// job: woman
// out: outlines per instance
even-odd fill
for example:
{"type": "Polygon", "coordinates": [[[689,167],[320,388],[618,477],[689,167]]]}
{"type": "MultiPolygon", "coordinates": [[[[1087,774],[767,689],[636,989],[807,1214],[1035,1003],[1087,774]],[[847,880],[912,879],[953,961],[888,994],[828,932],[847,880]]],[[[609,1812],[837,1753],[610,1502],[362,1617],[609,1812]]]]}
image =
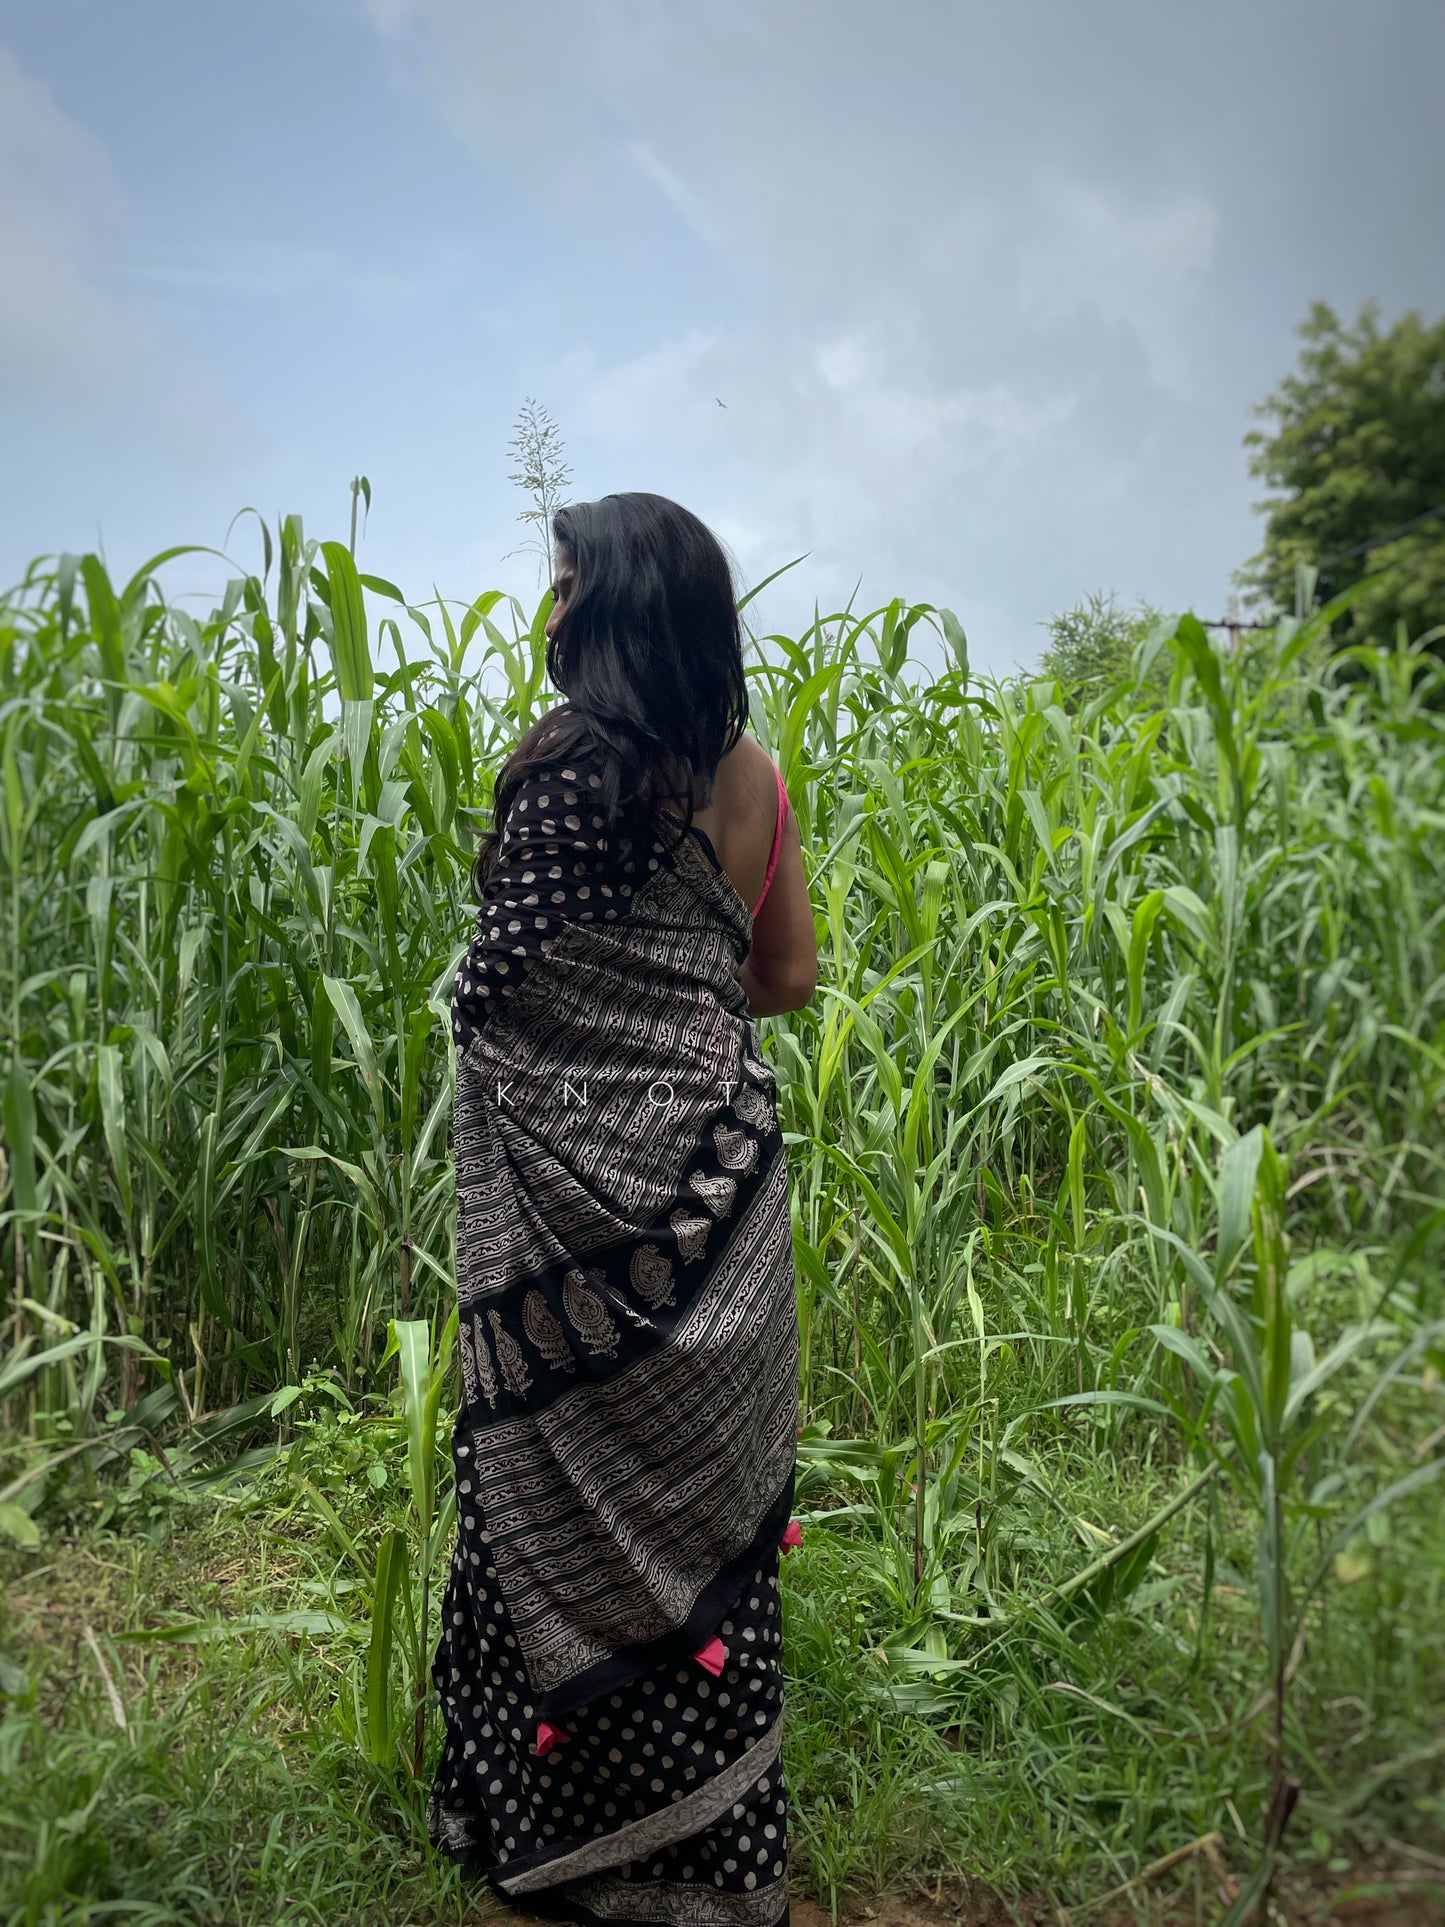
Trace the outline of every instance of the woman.
{"type": "Polygon", "coordinates": [[[428,1814],[433,1841],[527,1911],[594,1922],[772,1927],[788,1919],[777,1560],[790,1528],[796,1444],[796,1323],[787,1172],[770,1073],[754,1019],[803,1006],[816,984],[816,946],[796,826],[777,767],[743,731],[748,707],[733,583],[720,544],[694,516],[657,496],[631,493],[565,509],[554,518],[557,564],[546,665],[566,700],[529,730],[498,777],[494,825],[476,859],[482,911],[454,987],[460,1342],[465,1396],[454,1432],[458,1528],[434,1673],[447,1729],[428,1814]]]}

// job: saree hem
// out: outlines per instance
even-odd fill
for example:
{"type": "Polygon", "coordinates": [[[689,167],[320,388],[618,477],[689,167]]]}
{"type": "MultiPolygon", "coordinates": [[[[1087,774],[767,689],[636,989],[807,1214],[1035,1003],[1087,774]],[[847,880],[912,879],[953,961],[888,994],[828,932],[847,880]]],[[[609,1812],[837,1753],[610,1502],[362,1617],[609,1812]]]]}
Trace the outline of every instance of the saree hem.
{"type": "Polygon", "coordinates": [[[707,1828],[732,1806],[760,1775],[779,1761],[781,1742],[781,1713],[768,1730],[719,1773],[681,1799],[677,1799],[604,1834],[564,1844],[518,1862],[508,1861],[505,1872],[498,1870],[497,1883],[517,1897],[543,1892],[641,1859],[707,1828]]]}
{"type": "MultiPolygon", "coordinates": [[[[569,1895],[565,1886],[520,1896],[511,1894],[497,1881],[494,1862],[481,1850],[450,1849],[438,1844],[434,1850],[490,1892],[509,1912],[565,1922],[578,1922],[584,1927],[674,1927],[685,1916],[689,1927],[790,1927],[790,1897],[785,1891],[780,1912],[773,1915],[754,1905],[736,1906],[745,1897],[731,1894],[711,1896],[705,1888],[697,1889],[700,1898],[689,1895],[666,1914],[647,1910],[648,1883],[637,1882],[638,1911],[631,1915],[598,1910],[569,1895]]],[[[613,1882],[614,1893],[622,1883],[613,1882]]]]}
{"type": "MultiPolygon", "coordinates": [[[[582,1927],[790,1927],[789,1895],[784,1891],[780,1912],[770,1911],[775,1897],[765,1893],[755,1897],[764,1904],[737,1904],[755,1902],[752,1895],[723,1894],[703,1888],[677,1896],[668,1896],[668,1912],[640,1910],[630,1915],[594,1907],[559,1890],[515,1900],[494,1887],[494,1892],[512,1909],[559,1921],[580,1923],[582,1927]]],[[[644,1901],[649,1891],[647,1886],[638,1882],[638,1900],[644,1901]]],[[[623,1883],[610,1883],[614,1897],[623,1883]]]]}
{"type": "MultiPolygon", "coordinates": [[[[636,1914],[622,1914],[572,1898],[563,1890],[529,1897],[524,1902],[501,1896],[514,1909],[558,1921],[580,1921],[583,1927],[788,1927],[788,1895],[784,1889],[781,1912],[772,1912],[777,1900],[767,1889],[757,1894],[720,1894],[701,1887],[678,1894],[652,1895],[659,1904],[650,1912],[641,1907],[636,1914]]],[[[612,1881],[610,1898],[620,1898],[621,1881],[612,1881]]],[[[638,1882],[638,1899],[644,1902],[650,1889],[638,1882]]]]}

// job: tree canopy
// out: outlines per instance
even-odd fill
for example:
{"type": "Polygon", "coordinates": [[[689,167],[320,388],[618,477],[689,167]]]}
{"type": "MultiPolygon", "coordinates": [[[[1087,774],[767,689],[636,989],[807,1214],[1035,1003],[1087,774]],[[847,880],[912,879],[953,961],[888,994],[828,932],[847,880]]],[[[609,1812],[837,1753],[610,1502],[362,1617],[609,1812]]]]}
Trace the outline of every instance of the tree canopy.
{"type": "Polygon", "coordinates": [[[1445,512],[1445,473],[1445,317],[1429,326],[1413,311],[1382,331],[1377,304],[1367,303],[1354,325],[1345,325],[1328,304],[1317,301],[1298,331],[1303,341],[1297,369],[1255,411],[1270,425],[1247,434],[1251,471],[1274,491],[1258,507],[1267,514],[1264,547],[1238,574],[1256,604],[1275,613],[1293,610],[1297,563],[1319,567],[1318,596],[1326,600],[1368,573],[1377,577],[1340,625],[1348,639],[1392,640],[1400,618],[1412,639],[1445,622],[1445,512]]]}
{"type": "MultiPolygon", "coordinates": [[[[1050,617],[1046,625],[1049,641],[1039,658],[1038,674],[1056,678],[1064,687],[1065,707],[1072,710],[1131,676],[1133,652],[1160,618],[1160,611],[1141,601],[1132,611],[1122,607],[1113,593],[1092,592],[1072,608],[1050,617]]],[[[1145,682],[1161,688],[1168,680],[1155,666],[1145,682]]]]}

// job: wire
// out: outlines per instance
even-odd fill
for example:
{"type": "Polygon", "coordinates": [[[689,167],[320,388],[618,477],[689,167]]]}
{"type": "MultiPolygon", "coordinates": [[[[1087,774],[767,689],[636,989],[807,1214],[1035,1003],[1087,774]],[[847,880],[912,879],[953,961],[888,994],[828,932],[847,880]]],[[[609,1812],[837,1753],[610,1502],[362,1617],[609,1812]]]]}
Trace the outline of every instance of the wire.
{"type": "Polygon", "coordinates": [[[1336,563],[1362,554],[1420,526],[1430,520],[1445,513],[1445,503],[1441,503],[1398,526],[1353,547],[1333,555],[1316,565],[1320,572],[1336,563]]]}

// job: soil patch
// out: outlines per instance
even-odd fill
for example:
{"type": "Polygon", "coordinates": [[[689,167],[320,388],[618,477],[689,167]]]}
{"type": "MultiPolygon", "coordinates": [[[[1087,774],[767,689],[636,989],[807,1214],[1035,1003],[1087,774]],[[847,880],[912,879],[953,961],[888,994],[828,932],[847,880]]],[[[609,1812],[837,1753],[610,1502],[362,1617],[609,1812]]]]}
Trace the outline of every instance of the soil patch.
{"type": "MultiPolygon", "coordinates": [[[[1043,1894],[1030,1894],[1007,1900],[972,1882],[912,1895],[885,1895],[839,1902],[838,1927],[1144,1927],[1194,1927],[1219,1920],[1236,1890],[1219,1882],[1211,1868],[1196,1892],[1192,1877],[1161,1882],[1157,1893],[1143,1886],[1105,1908],[1082,1906],[1073,1912],[1043,1894]]],[[[1269,1912],[1274,1927],[1441,1927],[1445,1920],[1445,1870],[1360,1867],[1340,1876],[1281,1875],[1269,1912]]],[[[790,1904],[791,1927],[834,1927],[828,1907],[801,1895],[790,1904]]]]}
{"type": "MultiPolygon", "coordinates": [[[[1234,1893],[1218,1884],[1212,1873],[1200,1886],[1201,1911],[1197,1911],[1193,1884],[1160,1893],[1138,1890],[1134,1905],[1115,1903],[1107,1908],[1082,1906],[1074,1913],[1042,1894],[1005,1899],[976,1883],[958,1882],[913,1895],[889,1894],[840,1901],[836,1927],[1087,1927],[1209,1927],[1221,1917],[1234,1893]]],[[[1271,1905],[1269,1927],[1441,1927],[1445,1920],[1445,1872],[1360,1867],[1347,1874],[1325,1878],[1282,1875],[1271,1905]]],[[[828,1906],[796,1893],[790,1903],[791,1927],[834,1927],[828,1906]]],[[[504,1908],[489,1898],[482,1906],[515,1927],[555,1927],[554,1923],[504,1908]]]]}

